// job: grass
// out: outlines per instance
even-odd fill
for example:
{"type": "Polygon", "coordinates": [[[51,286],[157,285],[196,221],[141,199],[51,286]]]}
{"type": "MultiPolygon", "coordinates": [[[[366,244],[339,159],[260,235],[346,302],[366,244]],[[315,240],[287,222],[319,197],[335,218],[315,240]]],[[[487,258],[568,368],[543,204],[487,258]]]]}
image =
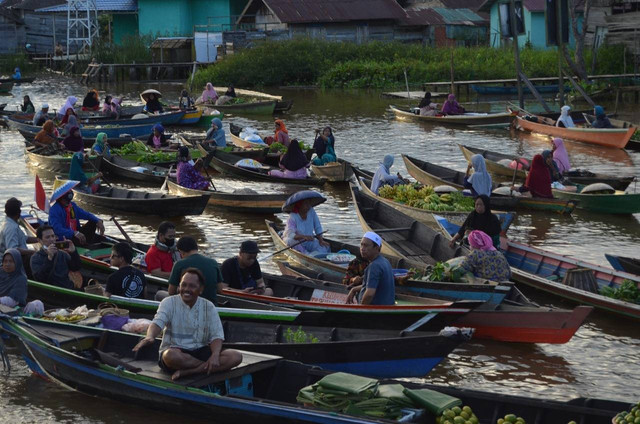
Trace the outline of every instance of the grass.
{"type": "Polygon", "coordinates": [[[38,68],[36,64],[29,62],[29,57],[25,54],[19,53],[17,54],[10,54],[0,55],[0,72],[7,74],[13,74],[16,67],[20,68],[23,76],[26,77],[28,73],[34,71],[38,68]]]}
{"type": "MultiPolygon", "coordinates": [[[[218,63],[197,71],[194,77],[194,86],[204,86],[208,81],[218,85],[233,84],[244,87],[292,85],[317,85],[327,88],[390,88],[403,86],[405,68],[410,82],[446,81],[450,79],[450,64],[452,50],[454,55],[455,78],[459,80],[507,78],[514,76],[514,59],[511,49],[483,47],[436,48],[414,44],[404,44],[396,42],[371,42],[363,45],[297,38],[292,40],[259,42],[252,48],[246,49],[225,58],[218,63]]],[[[521,51],[521,59],[524,72],[530,77],[557,76],[557,53],[552,50],[541,50],[526,48],[521,51]]],[[[596,73],[621,73],[623,49],[617,46],[611,47],[600,48],[596,73]]],[[[590,64],[590,51],[585,61],[590,64]]]]}
{"type": "Polygon", "coordinates": [[[154,39],[152,35],[136,36],[127,36],[122,39],[121,45],[116,45],[101,39],[94,47],[92,53],[99,63],[145,63],[152,62],[152,55],[150,46],[154,39]]]}

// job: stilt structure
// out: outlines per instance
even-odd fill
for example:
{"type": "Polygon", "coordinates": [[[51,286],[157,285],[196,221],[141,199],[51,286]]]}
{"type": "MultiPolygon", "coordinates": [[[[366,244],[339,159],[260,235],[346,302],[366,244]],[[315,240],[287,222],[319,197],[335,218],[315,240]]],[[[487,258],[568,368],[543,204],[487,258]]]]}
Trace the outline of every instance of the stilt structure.
{"type": "Polygon", "coordinates": [[[96,0],[67,0],[67,52],[71,51],[69,47],[75,44],[77,48],[76,52],[80,54],[85,53],[89,53],[93,40],[97,39],[99,32],[97,7],[96,0]]]}

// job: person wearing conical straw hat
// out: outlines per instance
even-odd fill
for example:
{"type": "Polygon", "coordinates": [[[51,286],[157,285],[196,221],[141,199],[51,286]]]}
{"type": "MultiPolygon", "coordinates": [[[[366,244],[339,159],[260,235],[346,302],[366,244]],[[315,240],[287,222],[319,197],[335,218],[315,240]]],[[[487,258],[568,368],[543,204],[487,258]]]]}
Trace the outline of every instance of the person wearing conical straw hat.
{"type": "Polygon", "coordinates": [[[283,207],[283,211],[290,214],[289,218],[287,222],[283,237],[288,246],[295,246],[292,248],[305,254],[323,253],[330,253],[330,248],[329,243],[324,240],[322,236],[323,230],[319,219],[313,207],[326,201],[326,198],[314,191],[310,190],[304,190],[296,193],[288,198],[283,207]]]}

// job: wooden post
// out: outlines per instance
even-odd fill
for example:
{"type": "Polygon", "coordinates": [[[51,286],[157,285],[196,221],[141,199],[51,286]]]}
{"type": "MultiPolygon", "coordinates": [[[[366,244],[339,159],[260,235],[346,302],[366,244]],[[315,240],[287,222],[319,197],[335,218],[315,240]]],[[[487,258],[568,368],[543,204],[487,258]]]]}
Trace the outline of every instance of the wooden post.
{"type": "Polygon", "coordinates": [[[451,51],[450,68],[450,82],[451,80],[450,93],[454,95],[455,89],[455,85],[454,80],[455,82],[454,71],[454,50],[453,47],[451,51]]]}
{"type": "Polygon", "coordinates": [[[521,76],[521,67],[519,53],[517,26],[515,11],[515,0],[510,0],[510,11],[511,31],[513,40],[516,72],[516,78],[518,94],[519,104],[520,108],[524,109],[524,102],[522,85],[521,76]]]}
{"type": "Polygon", "coordinates": [[[562,60],[563,50],[563,32],[561,12],[562,12],[562,0],[555,0],[556,16],[556,36],[557,46],[558,60],[559,92],[559,97],[563,105],[564,103],[564,84],[562,68],[563,64],[562,60]]]}
{"type": "Polygon", "coordinates": [[[406,68],[404,68],[404,73],[406,88],[408,97],[407,98],[407,99],[411,99],[411,96],[409,88],[407,73],[406,68]]]}
{"type": "Polygon", "coordinates": [[[52,24],[53,30],[53,49],[52,51],[55,56],[55,51],[57,43],[56,42],[56,16],[58,16],[54,13],[52,14],[53,20],[53,26],[52,24]]]}

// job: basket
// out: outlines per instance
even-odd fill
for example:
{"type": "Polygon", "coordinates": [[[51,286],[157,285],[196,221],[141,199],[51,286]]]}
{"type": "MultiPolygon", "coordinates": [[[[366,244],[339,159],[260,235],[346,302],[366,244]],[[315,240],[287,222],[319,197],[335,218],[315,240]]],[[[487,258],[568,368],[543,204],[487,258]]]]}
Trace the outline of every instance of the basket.
{"type": "Polygon", "coordinates": [[[84,291],[91,294],[100,296],[104,296],[104,289],[100,283],[96,280],[93,279],[89,280],[88,285],[84,287],[84,291]]]}
{"type": "Polygon", "coordinates": [[[105,302],[98,305],[98,310],[99,314],[103,317],[107,315],[114,315],[124,317],[129,317],[129,310],[122,308],[120,308],[116,305],[109,302],[105,302]]]}

